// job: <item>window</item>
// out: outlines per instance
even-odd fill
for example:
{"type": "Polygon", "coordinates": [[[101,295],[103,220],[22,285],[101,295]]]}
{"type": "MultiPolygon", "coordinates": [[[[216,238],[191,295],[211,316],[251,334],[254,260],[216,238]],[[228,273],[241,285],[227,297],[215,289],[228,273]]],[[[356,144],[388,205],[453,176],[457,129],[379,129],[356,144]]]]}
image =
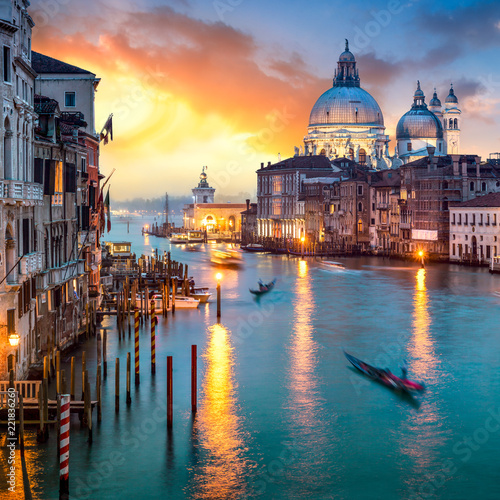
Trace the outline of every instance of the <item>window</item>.
{"type": "Polygon", "coordinates": [[[362,221],[360,218],[358,221],[358,233],[362,233],[363,231],[363,226],[362,221]]]}
{"type": "Polygon", "coordinates": [[[87,172],[86,163],[87,159],[82,157],[81,160],[81,171],[82,173],[86,173],[87,172]]]}
{"type": "Polygon", "coordinates": [[[361,202],[359,202],[358,205],[358,212],[362,212],[363,210],[363,206],[361,202]]]}
{"type": "Polygon", "coordinates": [[[474,182],[470,182],[470,191],[474,191],[474,182]]]}
{"type": "Polygon", "coordinates": [[[63,165],[61,161],[56,161],[55,164],[54,190],[54,194],[52,196],[52,205],[62,205],[63,201],[63,165]]]}
{"type": "Polygon", "coordinates": [[[412,145],[410,141],[408,144],[407,142],[407,149],[408,153],[410,151],[412,151],[412,145]]]}
{"type": "Polygon", "coordinates": [[[75,107],[76,105],[76,96],[75,92],[65,92],[65,107],[75,107]]]}
{"type": "Polygon", "coordinates": [[[483,181],[481,189],[482,191],[486,191],[486,183],[484,182],[483,181]]]}
{"type": "Polygon", "coordinates": [[[454,257],[456,253],[455,252],[455,244],[452,244],[452,254],[454,257]]]}
{"type": "Polygon", "coordinates": [[[452,216],[452,224],[455,224],[455,213],[453,213],[452,216]]]}
{"type": "Polygon", "coordinates": [[[357,187],[358,195],[363,195],[363,187],[362,185],[358,185],[357,187]]]}
{"type": "Polygon", "coordinates": [[[359,163],[361,164],[365,164],[366,162],[366,151],[364,149],[360,149],[359,152],[359,163]]]}
{"type": "Polygon", "coordinates": [[[464,224],[467,225],[468,225],[468,214],[466,214],[468,213],[464,214],[464,224]]]}
{"type": "Polygon", "coordinates": [[[3,73],[4,81],[7,82],[11,82],[11,51],[10,47],[6,46],[3,46],[3,73]]]}

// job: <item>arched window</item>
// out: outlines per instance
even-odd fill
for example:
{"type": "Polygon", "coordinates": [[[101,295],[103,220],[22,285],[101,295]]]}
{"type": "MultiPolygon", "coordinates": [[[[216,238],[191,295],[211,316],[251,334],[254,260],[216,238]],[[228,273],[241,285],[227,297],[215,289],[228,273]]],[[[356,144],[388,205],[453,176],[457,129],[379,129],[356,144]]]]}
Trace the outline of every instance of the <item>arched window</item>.
{"type": "Polygon", "coordinates": [[[235,217],[234,216],[230,216],[228,220],[229,227],[229,231],[234,232],[236,229],[235,217]]]}
{"type": "Polygon", "coordinates": [[[363,224],[361,219],[359,219],[358,222],[358,233],[362,233],[363,231],[363,224]]]}
{"type": "Polygon", "coordinates": [[[363,208],[362,202],[359,202],[358,205],[358,212],[362,212],[363,208]]]}
{"type": "Polygon", "coordinates": [[[359,163],[361,164],[365,164],[366,162],[366,152],[363,148],[359,150],[359,163]]]}
{"type": "Polygon", "coordinates": [[[443,181],[442,188],[444,189],[448,189],[448,183],[447,181],[443,181]]]}
{"type": "Polygon", "coordinates": [[[481,190],[484,191],[486,191],[486,183],[484,182],[482,182],[481,190]]]}
{"type": "Polygon", "coordinates": [[[353,162],[354,160],[354,152],[353,148],[350,148],[349,151],[349,157],[353,162]]]}
{"type": "Polygon", "coordinates": [[[470,184],[470,191],[474,191],[474,182],[471,181],[470,184]]]}
{"type": "Polygon", "coordinates": [[[5,246],[6,266],[5,270],[6,274],[9,273],[6,279],[8,282],[12,283],[16,281],[15,269],[13,269],[15,262],[16,245],[14,239],[12,227],[9,224],[6,229],[5,236],[5,246]]]}
{"type": "Polygon", "coordinates": [[[453,119],[450,118],[449,121],[449,129],[452,129],[453,127],[453,119]]]}
{"type": "Polygon", "coordinates": [[[443,128],[446,129],[447,127],[447,121],[445,118],[443,121],[443,128]]]}
{"type": "Polygon", "coordinates": [[[325,156],[326,156],[326,150],[324,149],[322,149],[320,153],[320,155],[325,156]]]}
{"type": "Polygon", "coordinates": [[[458,120],[456,117],[454,120],[454,128],[457,129],[458,129],[458,120]]]}
{"type": "Polygon", "coordinates": [[[447,211],[448,209],[448,199],[446,198],[444,198],[442,208],[443,211],[447,211]]]}
{"type": "Polygon", "coordinates": [[[5,133],[4,134],[4,175],[5,179],[13,179],[12,156],[12,141],[13,133],[11,129],[10,122],[8,118],[6,118],[4,124],[5,133]]]}

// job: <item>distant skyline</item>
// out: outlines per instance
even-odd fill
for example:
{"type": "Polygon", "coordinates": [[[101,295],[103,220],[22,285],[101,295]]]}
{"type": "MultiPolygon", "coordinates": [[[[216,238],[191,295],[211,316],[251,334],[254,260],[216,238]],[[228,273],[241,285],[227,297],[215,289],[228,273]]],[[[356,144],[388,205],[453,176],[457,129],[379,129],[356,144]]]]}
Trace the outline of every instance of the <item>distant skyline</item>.
{"type": "Polygon", "coordinates": [[[35,22],[32,49],[94,72],[101,80],[96,97],[96,128],[98,133],[111,112],[114,116],[114,141],[101,148],[101,172],[105,175],[117,168],[110,182],[114,199],[161,196],[167,191],[173,195],[187,195],[197,182],[203,165],[208,165],[208,179],[219,195],[243,192],[255,197],[256,171],[262,163],[293,156],[294,146],[300,146],[307,131],[309,114],[317,98],[332,85],[333,72],[346,37],[357,60],[362,86],[376,98],[383,113],[392,156],[396,122],[410,107],[418,79],[429,103],[435,86],[443,104],[452,82],[462,110],[461,152],[485,157],[500,150],[500,4],[494,2],[373,1],[368,5],[359,0],[349,2],[280,0],[270,3],[260,0],[175,0],[167,1],[145,0],[32,0],[30,12],[35,22]]]}

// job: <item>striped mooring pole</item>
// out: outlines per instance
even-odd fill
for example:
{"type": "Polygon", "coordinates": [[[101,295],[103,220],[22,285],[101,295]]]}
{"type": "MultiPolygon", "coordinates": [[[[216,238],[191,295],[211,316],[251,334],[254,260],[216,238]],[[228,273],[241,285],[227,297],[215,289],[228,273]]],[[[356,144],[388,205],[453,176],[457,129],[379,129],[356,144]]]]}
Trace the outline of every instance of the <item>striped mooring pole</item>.
{"type": "Polygon", "coordinates": [[[60,448],[60,473],[59,500],[69,500],[69,452],[70,430],[70,402],[71,398],[70,394],[60,395],[61,412],[59,448],[60,448]]]}
{"type": "Polygon", "coordinates": [[[140,385],[139,357],[139,311],[136,307],[135,312],[135,385],[140,385]]]}
{"type": "Polygon", "coordinates": [[[155,375],[156,370],[155,349],[155,333],[157,320],[155,312],[155,302],[153,299],[151,302],[151,375],[155,375]]]}

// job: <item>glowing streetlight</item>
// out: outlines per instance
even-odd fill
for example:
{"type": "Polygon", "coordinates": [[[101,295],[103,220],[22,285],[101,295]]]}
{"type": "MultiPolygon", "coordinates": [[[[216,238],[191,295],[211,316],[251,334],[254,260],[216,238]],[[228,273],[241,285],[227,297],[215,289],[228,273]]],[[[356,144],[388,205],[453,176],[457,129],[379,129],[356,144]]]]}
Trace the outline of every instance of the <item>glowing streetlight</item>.
{"type": "Polygon", "coordinates": [[[8,337],[9,344],[13,347],[17,347],[18,346],[20,341],[20,337],[18,334],[14,333],[12,335],[11,333],[8,337]]]}
{"type": "Polygon", "coordinates": [[[418,255],[421,259],[421,268],[424,268],[424,251],[422,250],[421,249],[418,253],[418,255]]]}
{"type": "Polygon", "coordinates": [[[301,243],[301,257],[303,260],[304,254],[304,247],[305,237],[303,234],[300,239],[301,243]]]}

